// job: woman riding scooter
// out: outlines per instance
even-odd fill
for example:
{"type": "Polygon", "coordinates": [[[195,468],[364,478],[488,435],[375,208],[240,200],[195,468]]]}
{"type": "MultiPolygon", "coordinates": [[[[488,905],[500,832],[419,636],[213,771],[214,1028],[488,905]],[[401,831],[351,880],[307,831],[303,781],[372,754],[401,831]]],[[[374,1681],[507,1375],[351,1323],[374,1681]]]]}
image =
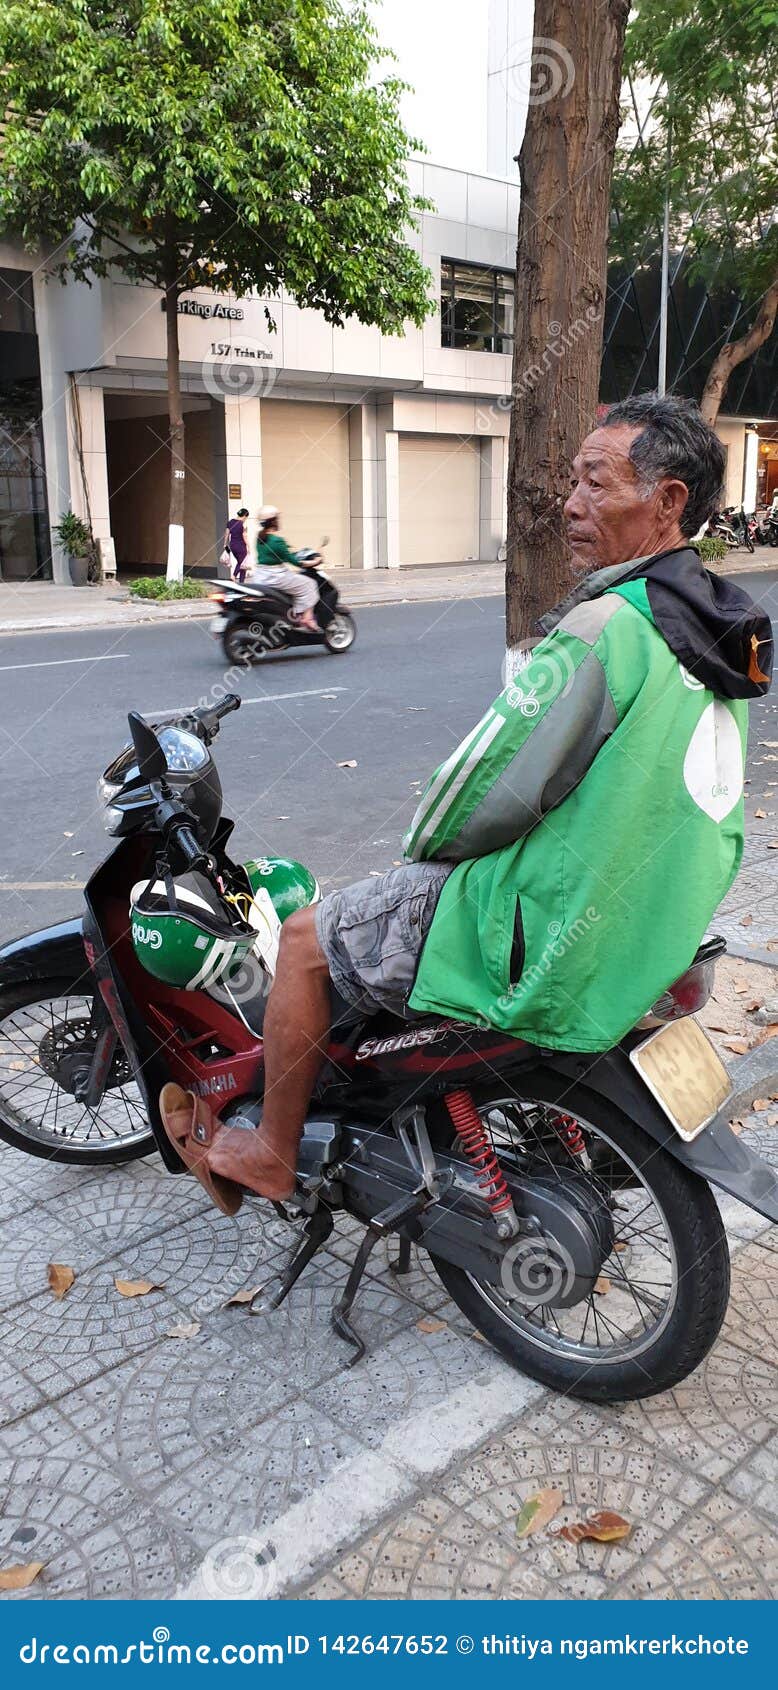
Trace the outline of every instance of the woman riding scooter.
{"type": "Polygon", "coordinates": [[[252,577],[252,585],[280,589],[292,596],[294,603],[292,614],[298,625],[314,633],[320,632],[312,608],[319,596],[315,581],[300,569],[296,557],[279,532],[280,512],[276,507],[265,505],[258,513],[259,530],[257,538],[257,550],[258,566],[252,577]]]}

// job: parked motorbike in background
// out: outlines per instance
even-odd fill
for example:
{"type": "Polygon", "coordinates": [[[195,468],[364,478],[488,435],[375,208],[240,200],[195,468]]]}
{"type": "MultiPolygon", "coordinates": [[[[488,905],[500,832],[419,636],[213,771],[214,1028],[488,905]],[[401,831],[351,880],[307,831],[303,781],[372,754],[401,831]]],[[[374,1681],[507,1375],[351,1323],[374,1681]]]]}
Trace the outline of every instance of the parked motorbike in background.
{"type": "Polygon", "coordinates": [[[341,604],[337,587],[321,569],[322,549],[328,542],[324,536],[319,550],[304,547],[295,554],[304,571],[316,581],[320,596],[312,610],[320,631],[316,634],[290,620],[292,596],[282,590],[264,586],[252,586],[250,579],[242,583],[232,580],[212,581],[209,597],[220,607],[210,624],[212,634],[220,643],[229,664],[247,668],[259,662],[270,653],[297,647],[322,645],[332,654],[342,654],[350,649],[356,637],[356,625],[352,614],[341,604]]]}
{"type": "MultiPolygon", "coordinates": [[[[352,1306],[373,1246],[394,1233],[400,1274],[415,1242],[467,1319],[516,1368],[567,1394],[608,1402],[648,1396],[681,1382],[701,1363],[717,1337],[728,1303],[730,1257],[711,1183],[776,1222],[778,1201],[773,1171],[727,1125],[730,1078],[693,1015],[707,1000],[724,940],[709,938],[686,970],[616,1048],[597,1056],[539,1048],[499,1031],[429,1015],[410,1020],[352,1012],[336,1024],[305,1124],[294,1198],[274,1210],[303,1226],[272,1303],[277,1307],[343,1214],[364,1228],[350,1273],[333,1306],[333,1325],[359,1357],[365,1350],[351,1319],[352,1306]]],[[[239,864],[228,853],[233,823],[222,815],[222,788],[210,750],[223,718],[241,704],[234,694],[213,708],[129,720],[132,740],[107,768],[98,788],[114,850],[87,881],[84,914],[0,948],[0,1138],[50,1160],[96,1164],[159,1152],[169,1173],[183,1171],[159,1118],[158,1092],[171,1079],[209,1100],[223,1121],[251,1129],[261,1121],[264,1078],[263,1021],[281,924],[289,912],[319,896],[315,878],[302,864],[271,857],[239,864]],[[185,945],[186,903],[221,915],[231,939],[222,939],[220,920],[185,945]],[[170,918],[166,943],[153,917],[160,898],[170,918]]]]}

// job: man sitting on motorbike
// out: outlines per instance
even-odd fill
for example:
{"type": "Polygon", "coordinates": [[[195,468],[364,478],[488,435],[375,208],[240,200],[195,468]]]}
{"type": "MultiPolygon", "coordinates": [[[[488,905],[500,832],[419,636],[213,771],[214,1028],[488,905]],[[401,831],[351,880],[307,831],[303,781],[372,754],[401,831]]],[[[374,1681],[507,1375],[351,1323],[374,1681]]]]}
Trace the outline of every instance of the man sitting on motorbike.
{"type": "Polygon", "coordinates": [[[264,1025],[265,1089],[262,1121],[256,1132],[224,1126],[180,1088],[166,1098],[166,1126],[192,1163],[199,1148],[202,1175],[238,1204],[241,1185],[276,1200],[292,1194],[299,1138],[336,1012],[432,1013],[500,1031],[543,1047],[594,1053],[612,1048],[690,962],[710,920],[738,870],[743,844],[743,768],[747,728],[746,700],[768,690],[771,664],[770,622],[739,588],[706,572],[689,541],[716,507],[724,466],[722,446],[690,401],[648,395],[616,405],[582,443],[564,513],[577,586],[562,605],[542,619],[543,640],[476,727],[431,778],[406,837],[406,866],[331,894],[286,919],[264,1025]]]}
{"type": "Polygon", "coordinates": [[[318,600],[318,590],[314,580],[301,570],[297,559],[280,533],[280,511],[275,507],[268,505],[262,507],[258,515],[259,529],[257,539],[257,551],[258,565],[252,576],[252,585],[279,589],[290,594],[294,602],[293,613],[296,623],[314,633],[320,632],[312,608],[318,600]]]}

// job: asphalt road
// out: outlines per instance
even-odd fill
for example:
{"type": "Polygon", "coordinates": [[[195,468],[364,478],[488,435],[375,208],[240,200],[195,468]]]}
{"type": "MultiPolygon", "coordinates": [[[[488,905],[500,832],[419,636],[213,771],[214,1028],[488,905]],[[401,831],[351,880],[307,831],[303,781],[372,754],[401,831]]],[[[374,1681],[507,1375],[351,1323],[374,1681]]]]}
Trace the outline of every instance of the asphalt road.
{"type": "MultiPolygon", "coordinates": [[[[309,863],[325,886],[343,884],[399,860],[401,836],[415,806],[415,793],[442,757],[470,729],[502,684],[503,617],[499,598],[405,605],[360,610],[356,646],[337,659],[322,651],[274,657],[249,675],[230,676],[229,688],[242,694],[246,708],[227,720],[215,747],[228,813],[236,817],[235,852],[240,857],[269,853],[291,854],[309,863]]],[[[78,911],[80,884],[110,846],[103,831],[96,787],[98,775],[127,739],[127,709],[146,712],[214,701],[223,692],[225,667],[219,648],[202,622],[0,638],[0,939],[78,911]]],[[[778,740],[776,689],[752,714],[752,752],[760,740],[778,740]]],[[[778,570],[738,578],[778,621],[778,570]]],[[[757,774],[749,791],[749,809],[760,805],[762,782],[757,774]]]]}

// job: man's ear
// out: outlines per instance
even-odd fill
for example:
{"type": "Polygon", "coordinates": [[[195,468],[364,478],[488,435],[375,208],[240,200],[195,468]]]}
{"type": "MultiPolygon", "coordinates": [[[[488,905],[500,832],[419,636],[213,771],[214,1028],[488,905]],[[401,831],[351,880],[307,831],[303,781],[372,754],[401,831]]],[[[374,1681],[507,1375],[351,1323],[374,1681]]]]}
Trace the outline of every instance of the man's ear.
{"type": "Polygon", "coordinates": [[[679,523],[688,502],[689,493],[687,485],[680,479],[666,480],[660,488],[658,498],[659,510],[668,523],[673,522],[679,523]]]}

